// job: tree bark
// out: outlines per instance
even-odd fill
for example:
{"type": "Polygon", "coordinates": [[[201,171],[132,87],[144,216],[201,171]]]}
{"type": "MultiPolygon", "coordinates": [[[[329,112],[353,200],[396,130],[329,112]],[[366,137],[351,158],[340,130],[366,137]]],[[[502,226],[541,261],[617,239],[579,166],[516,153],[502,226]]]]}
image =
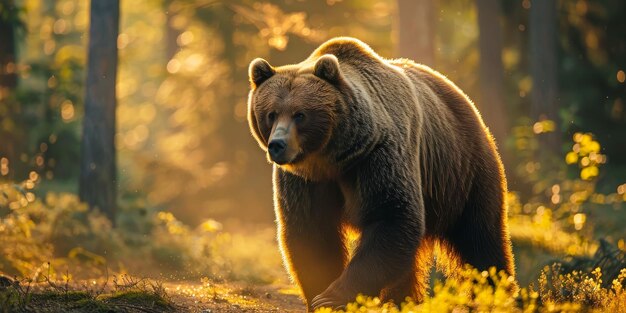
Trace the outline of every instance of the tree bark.
{"type": "Polygon", "coordinates": [[[476,5],[478,14],[480,61],[480,66],[479,70],[481,95],[477,104],[485,123],[490,129],[498,145],[506,167],[510,166],[509,158],[505,147],[505,143],[509,133],[509,126],[507,114],[507,106],[503,92],[504,90],[504,76],[502,60],[502,36],[500,18],[500,5],[499,0],[476,0],[476,5]]]}
{"type": "Polygon", "coordinates": [[[97,208],[107,215],[113,224],[115,222],[117,189],[116,166],[116,155],[114,141],[115,134],[116,84],[117,64],[118,60],[117,41],[119,29],[119,0],[92,0],[90,12],[91,20],[87,69],[86,90],[81,153],[79,196],[82,201],[87,202],[90,208],[97,208]]]}
{"type": "Polygon", "coordinates": [[[558,101],[557,54],[557,44],[556,29],[557,23],[556,0],[538,0],[531,3],[529,22],[530,40],[530,60],[531,74],[533,82],[531,93],[531,105],[530,114],[532,119],[539,120],[543,120],[548,119],[554,121],[557,126],[557,131],[543,135],[544,148],[552,151],[556,153],[561,153],[560,138],[558,127],[560,122],[558,113],[559,107],[558,101]]]}
{"type": "Polygon", "coordinates": [[[398,34],[399,35],[397,49],[399,57],[408,58],[420,63],[430,66],[434,66],[435,56],[435,5],[434,0],[397,0],[398,34]]]}

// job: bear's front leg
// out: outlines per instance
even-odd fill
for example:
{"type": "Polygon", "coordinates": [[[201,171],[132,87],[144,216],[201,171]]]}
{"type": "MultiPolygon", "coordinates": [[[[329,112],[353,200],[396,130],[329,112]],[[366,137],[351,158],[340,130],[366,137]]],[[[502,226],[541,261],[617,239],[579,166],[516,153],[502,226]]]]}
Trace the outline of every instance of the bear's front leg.
{"type": "Polygon", "coordinates": [[[341,192],[337,184],[330,182],[320,183],[308,181],[275,167],[274,180],[276,213],[277,215],[279,243],[287,266],[293,279],[300,287],[309,311],[312,298],[327,288],[342,272],[348,256],[344,246],[341,225],[341,219],[343,203],[341,192]]]}
{"type": "MultiPolygon", "coordinates": [[[[362,234],[361,241],[354,256],[346,269],[339,278],[332,283],[326,290],[314,298],[311,304],[312,309],[323,307],[339,308],[354,300],[359,293],[370,296],[379,296],[383,289],[392,285],[407,275],[414,275],[415,252],[419,241],[419,235],[407,229],[398,229],[398,221],[389,220],[379,222],[366,228],[362,234]]],[[[410,296],[409,293],[403,296],[410,296]]]]}
{"type": "Polygon", "coordinates": [[[411,164],[400,165],[391,163],[389,158],[379,150],[378,154],[369,157],[359,168],[355,169],[355,186],[358,186],[358,195],[363,199],[358,218],[361,238],[354,255],[340,277],[336,280],[323,292],[313,299],[312,306],[315,309],[322,307],[342,308],[346,303],[353,301],[359,293],[370,296],[379,296],[382,290],[395,284],[410,275],[415,275],[414,268],[417,247],[424,233],[424,216],[419,183],[419,171],[411,171],[398,166],[406,166],[410,168],[411,164]]]}

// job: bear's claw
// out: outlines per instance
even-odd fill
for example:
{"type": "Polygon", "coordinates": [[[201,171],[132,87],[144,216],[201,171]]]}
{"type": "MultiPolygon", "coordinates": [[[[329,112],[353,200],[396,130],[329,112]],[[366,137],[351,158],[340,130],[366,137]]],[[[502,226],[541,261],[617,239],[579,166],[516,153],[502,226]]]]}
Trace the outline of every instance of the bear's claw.
{"type": "Polygon", "coordinates": [[[334,294],[334,292],[328,290],[315,297],[311,302],[311,306],[313,310],[315,310],[324,307],[329,307],[335,310],[345,309],[346,305],[350,300],[346,300],[345,298],[340,295],[334,294]]]}
{"type": "Polygon", "coordinates": [[[333,301],[332,299],[322,298],[317,301],[318,302],[313,302],[311,306],[313,311],[325,307],[331,308],[334,310],[341,310],[345,309],[346,305],[342,303],[337,301],[333,301]]]}

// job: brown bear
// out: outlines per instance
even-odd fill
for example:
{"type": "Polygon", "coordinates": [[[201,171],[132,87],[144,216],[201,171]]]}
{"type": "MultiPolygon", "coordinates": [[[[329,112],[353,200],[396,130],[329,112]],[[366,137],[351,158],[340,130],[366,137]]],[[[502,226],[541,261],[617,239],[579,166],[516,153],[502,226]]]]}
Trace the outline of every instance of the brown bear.
{"type": "Polygon", "coordinates": [[[462,91],[442,75],[427,67],[406,59],[384,60],[364,43],[354,38],[336,38],[324,43],[300,64],[273,67],[264,59],[254,59],[249,68],[251,87],[248,104],[248,119],[251,132],[274,166],[274,200],[279,242],[285,264],[301,290],[309,310],[324,307],[340,307],[353,300],[360,293],[400,303],[409,295],[419,302],[424,295],[435,242],[445,249],[448,259],[483,270],[493,266],[514,276],[513,256],[507,226],[506,183],[502,164],[493,139],[474,105],[462,91]],[[359,231],[360,237],[351,257],[346,247],[346,229],[359,231]]]}

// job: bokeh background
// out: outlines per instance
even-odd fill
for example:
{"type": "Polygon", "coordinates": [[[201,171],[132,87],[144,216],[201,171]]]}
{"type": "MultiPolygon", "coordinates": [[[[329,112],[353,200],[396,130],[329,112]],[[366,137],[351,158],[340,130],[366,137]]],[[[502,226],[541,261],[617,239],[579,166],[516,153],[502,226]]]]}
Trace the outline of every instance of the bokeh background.
{"type": "Polygon", "coordinates": [[[116,122],[114,132],[117,167],[115,223],[82,203],[78,197],[90,19],[88,1],[1,0],[0,5],[0,235],[0,272],[30,276],[46,265],[72,269],[109,267],[151,273],[145,263],[176,277],[233,277],[268,282],[284,276],[275,247],[270,165],[250,134],[246,123],[247,69],[250,60],[261,56],[274,65],[294,64],[306,58],[320,43],[335,36],[353,36],[365,41],[384,58],[407,57],[435,68],[460,86],[475,102],[495,136],[509,175],[510,226],[522,285],[537,278],[540,269],[554,259],[593,255],[602,242],[615,251],[624,251],[626,184],[626,2],[619,0],[472,0],[337,0],[315,1],[285,0],[143,0],[121,1],[119,34],[112,44],[118,48],[116,122]],[[140,258],[142,266],[132,266],[140,258]]]}

